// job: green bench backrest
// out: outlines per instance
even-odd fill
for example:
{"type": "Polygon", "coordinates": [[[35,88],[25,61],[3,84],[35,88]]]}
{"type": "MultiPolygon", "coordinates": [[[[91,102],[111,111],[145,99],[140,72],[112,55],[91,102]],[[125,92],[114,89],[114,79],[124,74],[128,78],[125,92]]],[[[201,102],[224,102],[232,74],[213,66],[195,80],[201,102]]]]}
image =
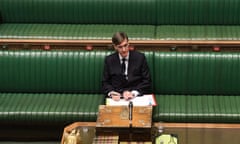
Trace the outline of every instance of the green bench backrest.
{"type": "MultiPolygon", "coordinates": [[[[47,93],[76,93],[97,94],[101,93],[101,83],[104,59],[106,55],[112,53],[112,51],[0,51],[0,92],[12,92],[47,93]]],[[[146,52],[146,57],[149,62],[150,69],[152,69],[153,64],[152,60],[153,52],[146,52]]]]}
{"type": "Polygon", "coordinates": [[[154,55],[154,89],[156,94],[173,94],[196,95],[202,95],[200,94],[209,95],[239,95],[240,91],[240,84],[239,86],[240,78],[240,57],[239,53],[222,53],[211,52],[207,53],[197,52],[155,52],[154,55]]]}
{"type": "Polygon", "coordinates": [[[173,25],[177,25],[181,24],[192,25],[196,24],[201,25],[224,25],[239,24],[240,22],[240,17],[238,16],[240,11],[239,9],[240,1],[236,0],[235,1],[229,0],[156,0],[157,4],[157,22],[158,24],[173,25]]]}
{"type": "Polygon", "coordinates": [[[69,23],[92,24],[138,24],[157,25],[162,24],[166,25],[185,24],[189,25],[200,24],[214,24],[225,25],[240,24],[239,9],[240,1],[222,0],[104,0],[106,1],[98,0],[1,0],[0,11],[3,23],[69,23]]]}
{"type": "Polygon", "coordinates": [[[150,24],[155,23],[156,13],[155,0],[149,0],[145,1],[139,0],[104,0],[106,1],[98,0],[1,0],[0,11],[2,14],[3,22],[8,23],[69,23],[92,24],[150,24]]]}
{"type": "MultiPolygon", "coordinates": [[[[103,62],[106,55],[112,53],[112,51],[0,51],[0,92],[35,92],[52,93],[86,93],[97,94],[101,93],[101,83],[103,67],[103,62]]],[[[240,79],[240,55],[237,53],[221,53],[211,52],[207,53],[195,52],[157,52],[144,51],[149,65],[152,77],[153,85],[153,93],[158,94],[169,94],[198,95],[238,95],[240,92],[240,87],[239,83],[240,79]]]]}
{"type": "Polygon", "coordinates": [[[76,51],[13,51],[0,51],[0,68],[1,66],[0,77],[1,81],[0,86],[0,92],[44,92],[51,93],[55,92],[64,93],[80,93],[100,93],[102,71],[104,58],[109,52],[98,52],[76,51]]]}

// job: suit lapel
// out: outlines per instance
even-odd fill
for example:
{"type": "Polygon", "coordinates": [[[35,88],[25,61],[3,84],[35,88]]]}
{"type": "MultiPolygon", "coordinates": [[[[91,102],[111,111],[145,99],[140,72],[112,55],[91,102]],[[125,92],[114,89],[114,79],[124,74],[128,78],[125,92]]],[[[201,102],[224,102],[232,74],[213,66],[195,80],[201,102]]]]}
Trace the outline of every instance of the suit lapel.
{"type": "Polygon", "coordinates": [[[118,72],[121,72],[121,63],[117,52],[116,54],[115,52],[114,57],[112,64],[117,66],[116,67],[116,68],[118,72]]]}
{"type": "Polygon", "coordinates": [[[131,52],[129,50],[129,54],[128,67],[128,79],[131,79],[132,75],[131,75],[134,67],[133,62],[133,57],[131,52]]]}

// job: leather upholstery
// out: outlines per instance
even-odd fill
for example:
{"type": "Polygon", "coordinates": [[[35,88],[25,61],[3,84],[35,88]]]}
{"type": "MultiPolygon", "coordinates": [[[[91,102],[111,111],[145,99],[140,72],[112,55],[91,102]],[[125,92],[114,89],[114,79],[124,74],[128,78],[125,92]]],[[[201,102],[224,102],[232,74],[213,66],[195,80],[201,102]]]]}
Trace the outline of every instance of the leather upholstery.
{"type": "Polygon", "coordinates": [[[240,20],[238,16],[239,11],[238,7],[240,3],[240,1],[218,0],[163,0],[156,0],[157,6],[157,24],[166,25],[170,24],[173,25],[238,25],[240,22],[240,20]]]}
{"type": "Polygon", "coordinates": [[[78,121],[87,121],[95,122],[97,118],[98,110],[99,105],[103,104],[104,100],[102,95],[98,94],[77,94],[71,93],[73,94],[53,93],[0,93],[0,99],[1,103],[0,108],[0,124],[13,124],[20,125],[18,124],[27,125],[66,125],[78,121]]]}
{"type": "Polygon", "coordinates": [[[148,24],[152,24],[156,22],[156,5],[155,0],[141,1],[143,0],[99,0],[61,0],[20,0],[1,0],[0,10],[2,14],[4,24],[5,23],[42,23],[75,24],[141,24],[143,25],[148,24]]]}
{"type": "MultiPolygon", "coordinates": [[[[64,124],[79,121],[96,121],[99,105],[104,104],[104,96],[101,91],[101,84],[103,64],[105,56],[111,53],[111,51],[39,51],[35,50],[31,51],[0,51],[0,67],[3,68],[0,72],[0,99],[1,103],[0,108],[0,124],[5,123],[10,123],[17,124],[27,122],[34,124],[55,122],[60,124],[64,124]]],[[[149,67],[152,69],[153,52],[145,52],[147,60],[149,61],[149,67]]]]}
{"type": "Polygon", "coordinates": [[[231,95],[191,95],[185,94],[187,95],[155,95],[158,102],[158,106],[154,108],[153,117],[153,121],[160,122],[158,121],[167,122],[186,122],[193,123],[197,122],[206,123],[204,122],[211,123],[239,123],[240,117],[240,106],[239,108],[240,99],[239,95],[235,96],[231,95]]]}
{"type": "Polygon", "coordinates": [[[20,0],[1,0],[0,11],[0,38],[49,39],[111,39],[113,33],[117,31],[124,31],[128,33],[130,38],[140,40],[158,39],[165,40],[240,40],[239,33],[240,29],[239,7],[240,1],[218,0],[137,0],[78,0],[20,0]]]}
{"type": "Polygon", "coordinates": [[[240,57],[238,53],[217,53],[211,52],[207,53],[195,52],[154,52],[154,72],[153,70],[154,77],[154,90],[158,104],[158,106],[154,108],[153,117],[153,121],[176,122],[209,122],[207,123],[215,122],[219,123],[234,122],[239,122],[240,118],[240,108],[238,105],[240,102],[240,87],[239,83],[240,79],[239,63],[240,57]]]}
{"type": "Polygon", "coordinates": [[[0,24],[0,38],[12,38],[19,39],[17,38],[32,39],[68,39],[72,40],[77,39],[108,39],[110,40],[113,34],[117,31],[126,31],[128,34],[129,38],[145,40],[150,40],[155,38],[155,27],[150,25],[115,25],[111,24],[107,25],[99,24],[98,25],[94,24],[87,25],[83,24],[70,24],[72,25],[66,24],[32,24],[8,23],[0,24]]]}
{"type": "Polygon", "coordinates": [[[212,0],[210,1],[202,0],[149,0],[145,1],[141,0],[100,0],[47,0],[20,0],[1,0],[0,11],[1,11],[4,23],[58,23],[65,24],[63,23],[76,24],[129,24],[152,25],[203,25],[240,25],[240,20],[238,16],[240,11],[238,7],[240,3],[240,1],[218,0],[212,0]]]}
{"type": "MultiPolygon", "coordinates": [[[[106,55],[112,53],[108,51],[29,51],[0,51],[0,68],[1,66],[0,77],[1,81],[0,86],[0,119],[1,123],[15,123],[28,122],[35,123],[44,122],[48,123],[54,121],[60,123],[64,123],[76,121],[95,121],[97,117],[98,105],[104,104],[104,97],[101,93],[101,73],[103,66],[103,60],[106,55]]],[[[238,122],[240,115],[240,110],[237,104],[240,103],[239,92],[240,94],[239,77],[239,61],[240,57],[238,53],[219,53],[211,52],[207,53],[193,52],[162,52],[144,51],[150,68],[153,84],[153,92],[156,96],[158,106],[154,108],[153,121],[184,122],[238,122]]]]}
{"type": "Polygon", "coordinates": [[[166,25],[162,26],[157,26],[156,31],[156,35],[155,39],[166,40],[207,40],[205,41],[212,40],[239,40],[240,38],[239,36],[240,26],[236,25],[166,25]]]}
{"type": "Polygon", "coordinates": [[[0,86],[0,92],[20,92],[47,93],[90,93],[92,94],[101,93],[101,79],[103,66],[103,62],[105,57],[110,52],[98,52],[76,51],[66,52],[68,51],[4,51],[0,51],[0,67],[4,67],[4,69],[0,71],[0,77],[1,81],[0,86]]]}
{"type": "Polygon", "coordinates": [[[240,95],[240,85],[238,84],[240,80],[240,72],[239,65],[240,55],[237,53],[232,53],[228,52],[224,53],[204,52],[154,52],[154,72],[155,82],[154,80],[155,92],[157,94],[164,94],[203,95],[240,95]]]}

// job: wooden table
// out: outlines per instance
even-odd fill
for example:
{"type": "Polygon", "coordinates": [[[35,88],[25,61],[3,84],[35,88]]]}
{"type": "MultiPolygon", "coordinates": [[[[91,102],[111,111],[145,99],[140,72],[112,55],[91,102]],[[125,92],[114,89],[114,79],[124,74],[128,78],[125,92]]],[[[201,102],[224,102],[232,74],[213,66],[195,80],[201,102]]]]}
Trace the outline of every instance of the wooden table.
{"type": "MultiPolygon", "coordinates": [[[[205,123],[153,123],[153,124],[152,128],[156,130],[161,129],[163,134],[173,134],[177,135],[179,144],[225,144],[229,143],[234,144],[239,144],[240,140],[240,124],[225,124],[205,123]]],[[[73,129],[78,128],[80,129],[81,134],[82,144],[91,144],[95,135],[96,122],[76,122],[64,128],[64,130],[62,140],[62,144],[64,144],[64,134],[66,133],[70,133],[73,129]]]]}

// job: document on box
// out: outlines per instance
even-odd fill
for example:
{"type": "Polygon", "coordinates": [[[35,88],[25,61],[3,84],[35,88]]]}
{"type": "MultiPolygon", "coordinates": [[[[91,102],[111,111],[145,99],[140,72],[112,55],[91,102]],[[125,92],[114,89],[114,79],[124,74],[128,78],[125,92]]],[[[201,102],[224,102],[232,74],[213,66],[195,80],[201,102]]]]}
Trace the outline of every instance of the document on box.
{"type": "Polygon", "coordinates": [[[113,106],[117,106],[128,105],[130,101],[132,101],[134,106],[156,106],[157,104],[155,98],[156,97],[152,94],[148,94],[148,95],[139,96],[132,99],[131,100],[127,100],[121,99],[118,101],[114,101],[114,100],[110,98],[106,98],[106,105],[113,106]]]}

